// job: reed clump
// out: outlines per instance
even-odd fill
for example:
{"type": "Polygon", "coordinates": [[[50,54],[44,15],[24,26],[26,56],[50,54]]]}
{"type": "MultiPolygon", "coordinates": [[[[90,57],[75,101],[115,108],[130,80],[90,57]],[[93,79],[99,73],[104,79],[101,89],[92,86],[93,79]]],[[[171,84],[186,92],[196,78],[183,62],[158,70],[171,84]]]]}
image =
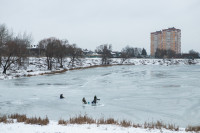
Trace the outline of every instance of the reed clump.
{"type": "Polygon", "coordinates": [[[25,122],[27,120],[27,116],[24,114],[20,115],[22,114],[15,113],[17,114],[12,114],[8,116],[8,117],[12,119],[16,119],[18,123],[19,122],[25,122]]]}
{"type": "Polygon", "coordinates": [[[0,123],[5,123],[5,124],[9,123],[13,123],[13,120],[8,118],[6,115],[2,115],[4,116],[0,116],[0,123]]]}
{"type": "Polygon", "coordinates": [[[105,124],[112,124],[119,125],[119,124],[118,120],[116,120],[112,118],[109,118],[105,120],[105,124]]]}
{"type": "Polygon", "coordinates": [[[132,126],[135,128],[141,128],[143,126],[139,124],[134,124],[134,122],[132,126]]]}
{"type": "Polygon", "coordinates": [[[41,125],[45,125],[49,124],[49,120],[48,117],[47,117],[43,119],[39,117],[40,118],[34,117],[30,118],[26,118],[28,119],[24,122],[27,124],[34,124],[41,125]]]}
{"type": "MultiPolygon", "coordinates": [[[[123,120],[119,122],[120,121],[113,119],[115,118],[106,118],[108,119],[103,118],[97,119],[97,120],[90,117],[89,118],[86,114],[84,115],[79,115],[75,117],[70,118],[69,121],[62,120],[62,119],[58,121],[58,124],[65,124],[63,125],[70,124],[95,124],[99,125],[106,124],[119,125],[123,127],[131,127],[133,126],[131,122],[132,121],[123,120]]],[[[138,124],[137,127],[142,127],[138,125],[140,124],[138,124]]]]}
{"type": "Polygon", "coordinates": [[[125,127],[131,127],[132,125],[131,121],[123,120],[120,122],[120,126],[125,127]]]}
{"type": "Polygon", "coordinates": [[[158,122],[153,122],[149,123],[145,122],[144,125],[145,130],[146,128],[151,129],[162,129],[162,128],[174,131],[179,131],[179,127],[174,124],[165,124],[161,121],[156,121],[158,122]]]}
{"type": "Polygon", "coordinates": [[[0,117],[0,123],[3,123],[1,122],[6,123],[7,123],[7,116],[5,115],[1,116],[0,117]]]}
{"type": "Polygon", "coordinates": [[[80,115],[69,119],[69,123],[72,124],[92,124],[96,123],[96,120],[87,116],[88,115],[82,115],[84,116],[80,115]]]}
{"type": "Polygon", "coordinates": [[[16,119],[18,123],[19,122],[24,122],[26,124],[33,124],[42,125],[46,125],[50,122],[49,121],[48,117],[47,117],[43,119],[42,120],[39,116],[39,118],[35,117],[29,118],[24,114],[20,115],[22,114],[15,113],[17,114],[12,114],[8,116],[10,119],[16,119]]]}
{"type": "Polygon", "coordinates": [[[192,132],[192,131],[196,132],[200,132],[200,126],[189,126],[184,130],[187,132],[192,132]]]}
{"type": "Polygon", "coordinates": [[[67,121],[66,121],[62,119],[61,118],[58,122],[59,125],[67,125],[67,121]]]}

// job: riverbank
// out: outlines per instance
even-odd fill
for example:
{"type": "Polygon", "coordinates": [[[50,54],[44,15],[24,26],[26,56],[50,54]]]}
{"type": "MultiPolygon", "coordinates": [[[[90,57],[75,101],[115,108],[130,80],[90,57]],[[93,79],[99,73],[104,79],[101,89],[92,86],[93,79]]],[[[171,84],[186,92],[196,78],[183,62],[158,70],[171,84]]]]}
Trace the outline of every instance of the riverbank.
{"type": "Polygon", "coordinates": [[[164,129],[158,130],[160,129],[148,129],[136,128],[132,127],[126,128],[114,125],[105,125],[87,124],[79,125],[75,124],[71,124],[66,126],[56,124],[58,123],[50,120],[50,124],[46,126],[34,125],[29,125],[21,123],[17,123],[7,124],[0,123],[0,129],[2,133],[175,133],[173,132],[181,133],[185,133],[187,132],[183,129],[182,129],[179,131],[173,131],[164,129]]]}
{"type": "Polygon", "coordinates": [[[100,67],[104,67],[116,65],[166,65],[164,66],[173,65],[200,65],[200,61],[199,59],[195,60],[181,59],[129,59],[121,63],[121,59],[119,58],[113,58],[109,65],[101,65],[101,59],[99,58],[86,58],[80,59],[80,61],[79,62],[75,62],[74,66],[69,65],[70,60],[71,59],[67,58],[63,61],[63,68],[59,68],[59,64],[58,63],[54,63],[54,66],[52,70],[47,70],[46,58],[44,57],[39,58],[31,57],[30,56],[29,61],[24,67],[20,67],[12,66],[11,67],[8,71],[7,69],[7,74],[3,74],[2,71],[3,71],[1,67],[0,70],[0,80],[11,79],[13,79],[21,77],[27,77],[41,75],[52,74],[56,74],[65,72],[71,70],[75,70],[91,68],[100,67]]]}
{"type": "Polygon", "coordinates": [[[132,122],[124,120],[120,121],[116,120],[112,118],[104,119],[99,119],[97,120],[87,116],[88,115],[81,116],[81,115],[71,118],[67,121],[63,120],[59,120],[58,122],[50,120],[47,117],[43,119],[41,118],[31,117],[33,118],[28,118],[24,115],[15,114],[13,115],[0,117],[0,126],[1,132],[6,133],[28,133],[26,132],[33,133],[39,132],[46,133],[46,132],[51,133],[59,132],[66,133],[94,133],[92,132],[98,133],[102,132],[109,133],[128,133],[126,132],[135,133],[161,133],[159,132],[166,133],[175,133],[173,132],[182,133],[187,133],[189,128],[179,128],[179,127],[172,124],[167,124],[169,125],[163,124],[164,123],[157,121],[156,123],[150,122],[152,123],[146,123],[146,121],[143,125],[137,124],[133,124],[132,122]]]}

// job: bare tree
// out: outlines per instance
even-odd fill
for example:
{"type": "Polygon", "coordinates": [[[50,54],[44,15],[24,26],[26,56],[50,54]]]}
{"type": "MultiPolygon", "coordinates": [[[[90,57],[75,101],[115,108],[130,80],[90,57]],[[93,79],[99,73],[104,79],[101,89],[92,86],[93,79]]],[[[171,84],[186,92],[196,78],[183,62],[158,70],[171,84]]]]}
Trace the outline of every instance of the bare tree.
{"type": "Polygon", "coordinates": [[[80,59],[79,58],[83,56],[83,52],[81,48],[78,48],[76,44],[71,44],[73,45],[67,45],[67,55],[70,57],[71,61],[69,62],[69,66],[70,64],[73,68],[74,66],[74,62],[76,61],[80,61],[80,59]]]}
{"type": "Polygon", "coordinates": [[[10,32],[4,24],[0,24],[0,63],[1,65],[2,58],[3,48],[4,48],[6,43],[11,40],[12,36],[12,32],[11,34],[10,32]]]}
{"type": "Polygon", "coordinates": [[[111,53],[112,51],[112,45],[104,44],[105,45],[101,45],[97,47],[95,51],[99,54],[101,54],[102,61],[102,65],[105,65],[110,64],[112,55],[111,53]]]}
{"type": "Polygon", "coordinates": [[[67,53],[67,49],[68,41],[66,40],[58,40],[61,42],[57,43],[55,50],[56,50],[55,55],[56,59],[57,57],[57,61],[60,65],[60,68],[63,68],[63,59],[66,57],[67,53]]]}
{"type": "Polygon", "coordinates": [[[121,54],[121,62],[123,65],[123,62],[130,58],[135,56],[134,50],[135,49],[129,46],[126,46],[126,47],[122,49],[121,54]]]}
{"type": "Polygon", "coordinates": [[[13,40],[11,40],[7,42],[2,49],[2,56],[1,65],[3,68],[3,73],[6,74],[7,69],[13,64],[15,64],[18,60],[19,58],[17,56],[17,51],[19,48],[19,47],[15,41],[13,40]]]}
{"type": "Polygon", "coordinates": [[[158,49],[157,47],[155,54],[155,58],[165,58],[163,57],[167,55],[167,51],[163,49],[158,49]]]}
{"type": "Polygon", "coordinates": [[[63,59],[67,56],[69,56],[71,60],[70,59],[69,65],[73,65],[71,66],[74,67],[74,62],[76,61],[80,61],[79,58],[82,57],[82,49],[77,47],[76,44],[70,45],[67,40],[60,40],[56,38],[52,37],[50,38],[44,39],[39,42],[39,48],[44,49],[45,49],[45,54],[47,58],[47,65],[49,70],[52,70],[52,66],[55,58],[60,65],[60,68],[64,67],[63,66],[63,59]]]}
{"type": "Polygon", "coordinates": [[[60,40],[53,37],[49,37],[51,38],[44,39],[39,42],[39,46],[40,48],[44,48],[45,50],[45,54],[47,58],[46,62],[47,61],[48,70],[52,70],[53,62],[54,62],[54,58],[56,54],[56,49],[59,44],[60,46],[60,40]]]}
{"type": "Polygon", "coordinates": [[[161,49],[156,49],[155,56],[157,58],[171,58],[176,57],[176,55],[175,51],[168,49],[169,50],[161,49]]]}
{"type": "Polygon", "coordinates": [[[176,52],[170,49],[168,49],[167,51],[166,49],[166,54],[167,58],[172,58],[176,56],[176,52]]]}
{"type": "Polygon", "coordinates": [[[17,44],[18,46],[17,57],[19,58],[18,61],[18,65],[20,66],[24,65],[25,60],[27,60],[28,52],[27,46],[28,47],[30,47],[30,45],[32,41],[32,37],[29,33],[29,35],[25,33],[23,35],[19,34],[18,35],[18,36],[14,38],[14,40],[17,44]]]}

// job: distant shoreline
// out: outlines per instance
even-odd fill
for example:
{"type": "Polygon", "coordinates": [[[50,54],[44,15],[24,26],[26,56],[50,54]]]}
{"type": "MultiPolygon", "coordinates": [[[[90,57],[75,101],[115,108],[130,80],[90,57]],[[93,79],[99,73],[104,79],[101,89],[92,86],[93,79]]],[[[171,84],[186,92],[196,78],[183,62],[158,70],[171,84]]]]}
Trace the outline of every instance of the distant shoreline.
{"type": "MultiPolygon", "coordinates": [[[[65,69],[59,71],[55,71],[47,72],[39,74],[40,75],[47,75],[56,74],[63,73],[69,71],[77,70],[81,70],[93,68],[106,67],[118,66],[127,65],[135,65],[133,64],[113,64],[111,65],[97,65],[85,67],[79,67],[75,68],[65,69]]],[[[31,75],[26,75],[26,77],[37,76],[39,75],[33,75],[29,74],[31,75]]]]}
{"type": "MultiPolygon", "coordinates": [[[[200,65],[200,59],[193,60],[183,59],[149,59],[142,58],[140,59],[136,58],[128,59],[122,63],[120,58],[113,58],[109,65],[102,65],[101,62],[101,58],[82,58],[81,60],[81,64],[78,64],[78,61],[73,68],[68,66],[69,65],[69,61],[67,58],[63,64],[64,68],[58,68],[51,70],[47,70],[46,61],[45,62],[46,58],[44,57],[38,58],[34,57],[30,57],[30,62],[26,69],[21,69],[15,68],[13,67],[12,69],[8,70],[8,74],[2,74],[2,68],[0,68],[0,80],[8,79],[12,79],[22,77],[29,77],[41,75],[57,74],[67,72],[65,71],[77,70],[93,68],[102,67],[120,66],[123,65],[167,65],[165,66],[172,65],[189,65],[193,64],[200,65]]],[[[56,66],[59,66],[59,64],[56,64],[56,66]]]]}

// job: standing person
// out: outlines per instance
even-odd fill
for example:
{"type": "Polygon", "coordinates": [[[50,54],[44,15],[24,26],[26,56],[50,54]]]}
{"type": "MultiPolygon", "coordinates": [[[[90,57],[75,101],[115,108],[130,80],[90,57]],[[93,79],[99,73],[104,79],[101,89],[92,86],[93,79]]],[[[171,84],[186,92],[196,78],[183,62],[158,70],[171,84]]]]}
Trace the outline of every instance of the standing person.
{"type": "Polygon", "coordinates": [[[94,104],[98,103],[97,102],[97,100],[101,100],[96,98],[98,97],[95,95],[94,98],[95,99],[91,102],[94,104]]]}
{"type": "Polygon", "coordinates": [[[85,104],[87,104],[85,97],[83,97],[82,102],[85,104]]]}

